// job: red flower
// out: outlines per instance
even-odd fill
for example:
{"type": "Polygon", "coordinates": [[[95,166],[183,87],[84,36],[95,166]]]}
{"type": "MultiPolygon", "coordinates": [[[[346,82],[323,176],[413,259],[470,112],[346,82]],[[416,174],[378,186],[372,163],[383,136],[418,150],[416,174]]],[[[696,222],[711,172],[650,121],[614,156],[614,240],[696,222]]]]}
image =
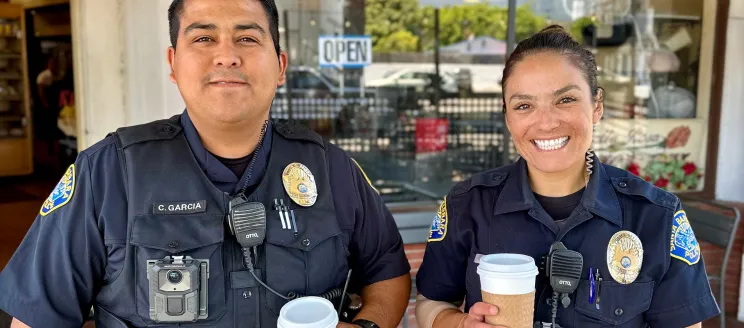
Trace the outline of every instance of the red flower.
{"type": "Polygon", "coordinates": [[[640,166],[637,164],[633,162],[631,162],[628,166],[627,171],[637,176],[640,176],[640,166]]]}
{"type": "Polygon", "coordinates": [[[682,168],[685,173],[685,175],[689,175],[693,173],[697,170],[697,168],[695,164],[691,162],[686,162],[688,163],[684,164],[682,168]]]}
{"type": "Polygon", "coordinates": [[[650,182],[651,181],[651,177],[649,176],[645,176],[644,179],[645,181],[649,181],[650,182]]]}
{"type": "Polygon", "coordinates": [[[656,186],[660,188],[666,188],[668,185],[669,184],[669,180],[664,178],[660,178],[655,182],[655,186],[656,186]]]}

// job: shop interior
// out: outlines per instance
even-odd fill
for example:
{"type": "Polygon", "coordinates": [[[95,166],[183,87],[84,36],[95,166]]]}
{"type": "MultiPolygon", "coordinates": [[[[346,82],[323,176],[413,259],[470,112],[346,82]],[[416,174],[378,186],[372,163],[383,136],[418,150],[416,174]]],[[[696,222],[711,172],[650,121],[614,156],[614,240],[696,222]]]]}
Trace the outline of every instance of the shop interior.
{"type": "MultiPolygon", "coordinates": [[[[40,205],[55,185],[65,168],[74,161],[76,154],[76,126],[75,103],[72,62],[72,46],[70,6],[69,1],[43,0],[22,4],[0,1],[0,208],[2,227],[0,231],[0,268],[4,267],[31,224],[38,211],[40,205]]],[[[0,327],[7,327],[9,318],[0,313],[0,327]]]]}
{"type": "Polygon", "coordinates": [[[76,134],[70,5],[68,1],[40,1],[30,4],[0,3],[0,157],[0,177],[13,177],[47,175],[56,175],[74,159],[76,148],[76,134]]]}

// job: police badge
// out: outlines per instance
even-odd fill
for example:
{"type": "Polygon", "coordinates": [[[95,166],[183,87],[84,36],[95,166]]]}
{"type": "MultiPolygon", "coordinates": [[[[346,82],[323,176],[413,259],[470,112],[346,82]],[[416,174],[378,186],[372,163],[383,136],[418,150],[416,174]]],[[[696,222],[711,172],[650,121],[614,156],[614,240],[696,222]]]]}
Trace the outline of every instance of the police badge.
{"type": "Polygon", "coordinates": [[[300,206],[307,207],[314,205],[318,197],[317,189],[313,174],[311,172],[305,165],[298,163],[290,163],[284,170],[282,176],[283,183],[285,190],[291,199],[300,206]]]}
{"type": "Polygon", "coordinates": [[[701,251],[688,219],[684,210],[675,212],[672,226],[671,243],[671,250],[670,248],[671,257],[678,259],[690,265],[693,265],[699,262],[701,251]]]}
{"type": "Polygon", "coordinates": [[[41,216],[45,216],[51,213],[55,210],[67,204],[72,197],[75,187],[75,166],[73,163],[67,170],[49,196],[44,202],[39,213],[41,216]]]}
{"type": "Polygon", "coordinates": [[[445,197],[439,209],[437,214],[433,220],[429,236],[428,241],[439,241],[443,240],[446,235],[447,229],[448,220],[447,216],[446,197],[445,197]]]}
{"type": "Polygon", "coordinates": [[[619,231],[612,236],[608,244],[606,258],[608,269],[613,279],[619,283],[624,284],[629,284],[635,281],[639,274],[643,260],[643,247],[639,238],[633,233],[629,231],[619,231]]]}

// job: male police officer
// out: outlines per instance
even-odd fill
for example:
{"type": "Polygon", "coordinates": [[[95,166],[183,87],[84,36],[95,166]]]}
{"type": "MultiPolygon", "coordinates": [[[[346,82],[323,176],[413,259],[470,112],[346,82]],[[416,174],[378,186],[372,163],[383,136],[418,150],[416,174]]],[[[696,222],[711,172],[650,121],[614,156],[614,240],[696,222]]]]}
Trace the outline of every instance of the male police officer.
{"type": "Polygon", "coordinates": [[[172,45],[168,52],[172,80],[177,84],[188,108],[181,116],[120,130],[81,153],[48,198],[22,244],[0,276],[0,307],[15,318],[13,327],[80,327],[93,304],[97,327],[188,326],[233,327],[275,327],[280,308],[298,295],[338,295],[351,268],[352,278],[348,289],[360,291],[363,306],[353,323],[338,326],[395,327],[408,304],[410,288],[409,268],[395,223],[361,169],[347,155],[312,132],[290,124],[268,121],[269,110],[277,86],[284,83],[287,55],[279,50],[277,10],[273,0],[174,0],[169,12],[172,45]]]}

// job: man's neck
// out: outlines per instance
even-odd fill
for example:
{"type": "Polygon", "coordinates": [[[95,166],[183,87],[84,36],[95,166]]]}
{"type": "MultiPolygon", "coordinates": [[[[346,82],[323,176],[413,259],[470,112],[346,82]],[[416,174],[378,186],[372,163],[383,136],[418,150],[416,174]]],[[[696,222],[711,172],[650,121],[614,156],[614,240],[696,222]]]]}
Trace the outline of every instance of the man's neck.
{"type": "Polygon", "coordinates": [[[579,163],[562,172],[547,173],[528,166],[529,175],[529,180],[532,190],[539,195],[550,197],[560,197],[570,195],[580,190],[585,187],[587,182],[584,161],[579,163]]]}
{"type": "Polygon", "coordinates": [[[249,155],[257,148],[260,141],[265,122],[269,117],[263,117],[238,123],[228,123],[216,122],[213,120],[201,120],[195,117],[190,116],[205,149],[217,156],[230,159],[235,158],[240,158],[249,155]]]}

